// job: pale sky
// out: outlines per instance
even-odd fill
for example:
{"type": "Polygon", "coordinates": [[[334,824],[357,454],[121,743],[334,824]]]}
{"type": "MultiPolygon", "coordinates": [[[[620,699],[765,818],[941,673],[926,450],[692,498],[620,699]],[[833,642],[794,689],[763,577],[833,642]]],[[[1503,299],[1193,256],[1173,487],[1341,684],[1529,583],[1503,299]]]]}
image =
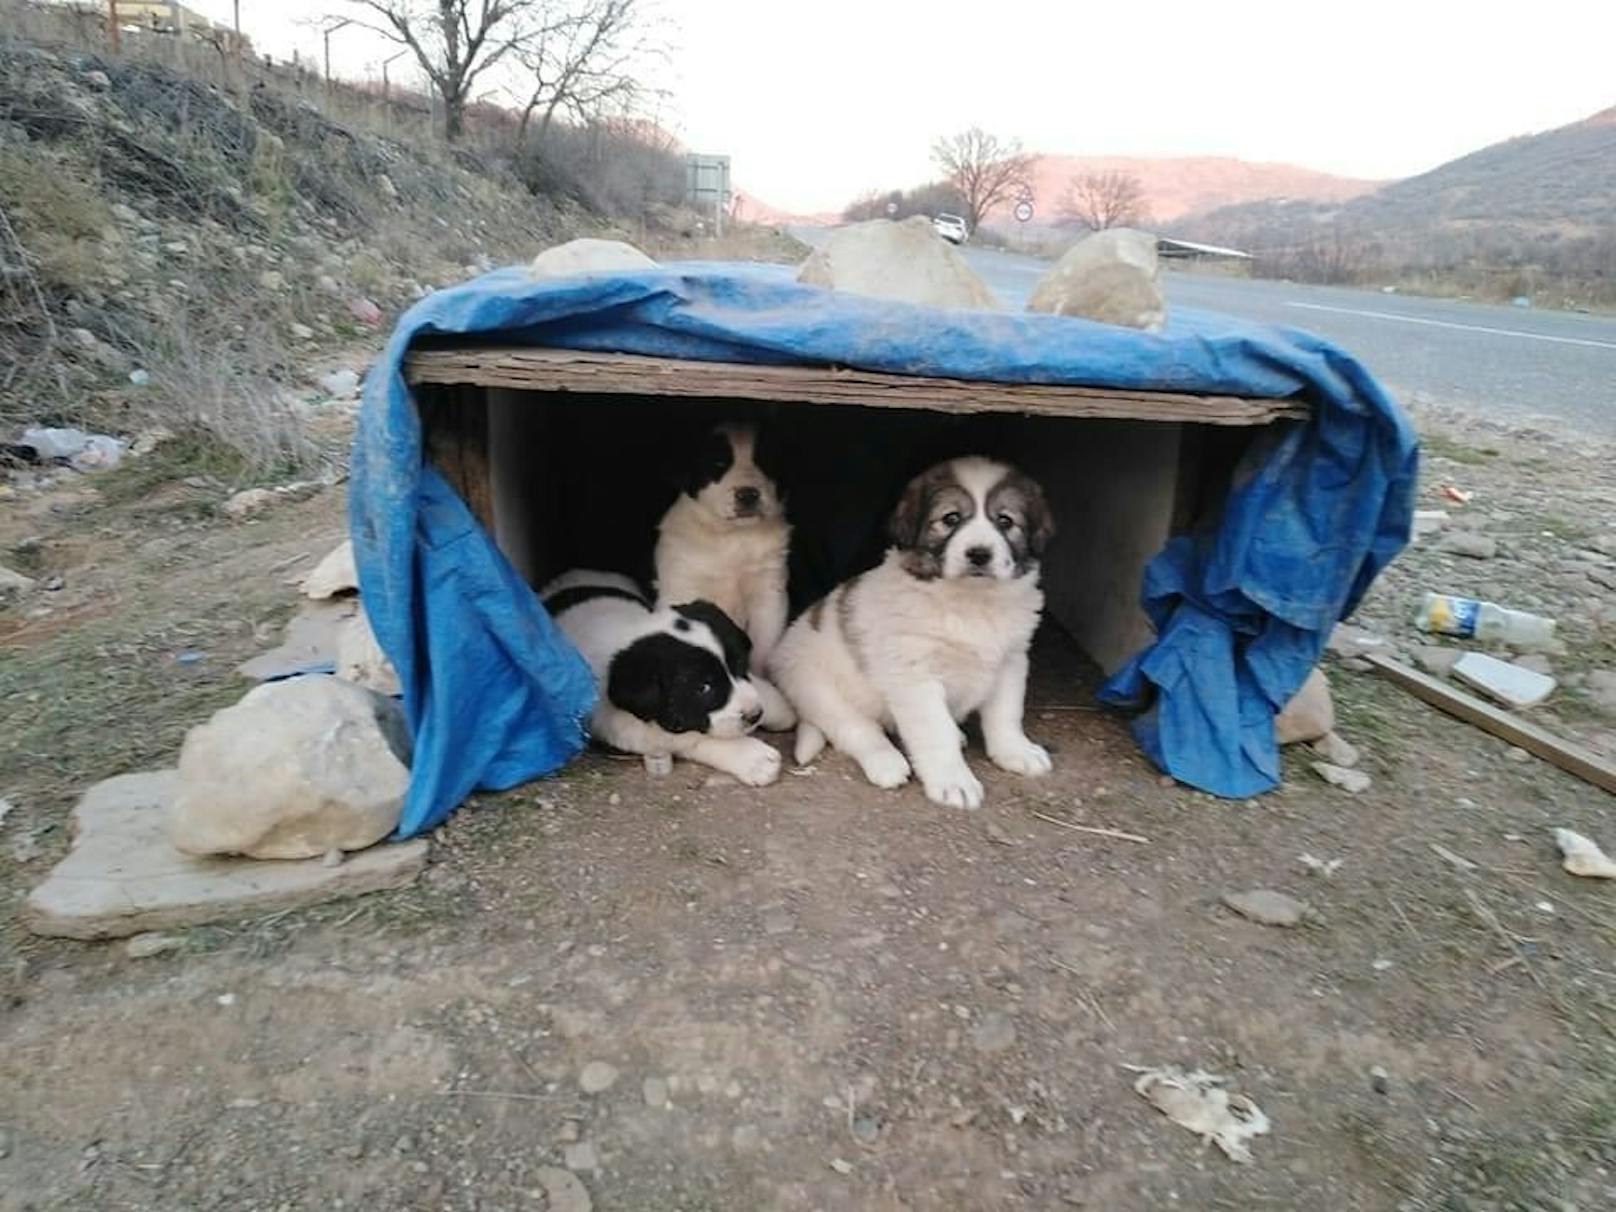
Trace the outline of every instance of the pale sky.
{"type": "MultiPolygon", "coordinates": [[[[662,118],[691,150],[730,154],[736,188],[776,207],[801,212],[838,209],[865,189],[916,184],[932,175],[927,152],[934,137],[973,124],[1022,140],[1029,150],[1076,155],[1225,155],[1291,163],[1344,175],[1383,178],[1411,175],[1502,138],[1561,125],[1616,104],[1616,0],[1356,0],[1326,4],[1304,0],[1158,0],[1153,4],[1048,3],[972,4],[837,0],[779,6],[760,0],[659,0],[673,42],[671,64],[661,72],[674,94],[662,118]]],[[[320,19],[352,11],[337,0],[242,0],[243,25],[261,49],[284,55],[295,45],[317,57],[320,19]]],[[[373,75],[382,52],[362,31],[343,30],[332,37],[338,74],[373,75]]],[[[232,0],[187,0],[191,8],[227,20],[232,0]]]]}

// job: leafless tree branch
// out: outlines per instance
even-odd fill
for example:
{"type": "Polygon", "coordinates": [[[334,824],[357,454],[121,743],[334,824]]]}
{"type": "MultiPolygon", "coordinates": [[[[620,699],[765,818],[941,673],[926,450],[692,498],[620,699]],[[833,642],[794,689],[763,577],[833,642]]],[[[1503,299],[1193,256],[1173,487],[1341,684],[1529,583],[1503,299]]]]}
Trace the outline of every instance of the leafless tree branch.
{"type": "Polygon", "coordinates": [[[936,141],[932,149],[932,159],[963,199],[970,228],[974,231],[988,212],[1030,186],[1030,171],[1035,158],[1025,153],[1017,139],[1003,140],[975,126],[965,131],[936,141]]]}

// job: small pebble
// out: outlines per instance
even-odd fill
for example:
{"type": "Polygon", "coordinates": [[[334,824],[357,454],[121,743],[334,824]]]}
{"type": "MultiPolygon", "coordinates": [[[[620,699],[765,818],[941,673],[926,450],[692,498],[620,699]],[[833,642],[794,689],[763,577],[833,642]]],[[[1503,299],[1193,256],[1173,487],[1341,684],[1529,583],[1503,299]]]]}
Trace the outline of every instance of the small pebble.
{"type": "Polygon", "coordinates": [[[599,1169],[598,1151],[592,1142],[580,1142],[567,1145],[564,1150],[564,1163],[567,1169],[574,1171],[594,1171],[599,1169]]]}
{"type": "Polygon", "coordinates": [[[234,1005],[236,1001],[236,996],[232,993],[224,993],[215,998],[218,1005],[226,1007],[234,1005]]]}
{"type": "Polygon", "coordinates": [[[881,1128],[880,1118],[869,1115],[861,1115],[854,1118],[851,1127],[852,1136],[862,1144],[874,1144],[879,1137],[881,1128]]]}
{"type": "Polygon", "coordinates": [[[622,802],[620,793],[612,792],[607,799],[610,806],[619,806],[622,802]]]}
{"type": "Polygon", "coordinates": [[[1222,898],[1225,905],[1242,916],[1265,925],[1281,927],[1294,927],[1300,924],[1308,912],[1306,903],[1267,888],[1238,893],[1227,893],[1222,898]]]}
{"type": "Polygon", "coordinates": [[[844,1176],[849,1175],[853,1172],[853,1165],[844,1159],[838,1157],[832,1159],[829,1164],[831,1169],[837,1173],[844,1176]]]}
{"type": "Polygon", "coordinates": [[[970,1033],[973,1046],[980,1052],[991,1054],[1002,1052],[1013,1046],[1016,1041],[1016,1029],[1012,1020],[1004,1013],[995,1011],[987,1014],[972,1028],[970,1033]]]}
{"type": "Polygon", "coordinates": [[[584,1066],[580,1074],[579,1081],[580,1088],[587,1094],[598,1094],[610,1089],[618,1079],[618,1071],[614,1066],[602,1061],[591,1061],[584,1066]]]}
{"type": "Polygon", "coordinates": [[[1527,751],[1519,747],[1512,746],[1508,750],[1506,754],[1507,759],[1513,762],[1520,763],[1524,763],[1531,760],[1531,754],[1527,751]]]}
{"type": "Polygon", "coordinates": [[[130,938],[125,945],[125,953],[130,958],[136,959],[149,958],[181,948],[184,944],[182,939],[177,936],[152,932],[146,932],[130,938]]]}
{"type": "Polygon", "coordinates": [[[665,1106],[669,1100],[669,1090],[667,1082],[663,1079],[658,1077],[647,1077],[642,1084],[642,1097],[647,1107],[658,1108],[665,1106]]]}
{"type": "Polygon", "coordinates": [[[1389,1093],[1389,1076],[1385,1069],[1377,1065],[1370,1068],[1371,1085],[1376,1094],[1385,1095],[1389,1093]]]}

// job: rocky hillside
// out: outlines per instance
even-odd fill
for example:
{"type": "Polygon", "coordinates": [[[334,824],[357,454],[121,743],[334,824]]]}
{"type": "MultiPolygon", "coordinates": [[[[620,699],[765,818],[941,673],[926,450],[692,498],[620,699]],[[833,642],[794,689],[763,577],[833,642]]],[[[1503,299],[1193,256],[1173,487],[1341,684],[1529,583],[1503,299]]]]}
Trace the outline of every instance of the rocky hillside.
{"type": "Polygon", "coordinates": [[[1182,222],[1174,230],[1186,236],[1248,248],[1265,256],[1277,272],[1336,280],[1398,280],[1417,274],[1495,296],[1536,295],[1555,303],[1616,302],[1616,107],[1558,129],[1507,140],[1340,204],[1270,201],[1220,209],[1182,222]]]}
{"type": "Polygon", "coordinates": [[[6,263],[0,314],[0,422],[84,423],[126,430],[141,421],[201,425],[258,460],[305,458],[297,413],[307,368],[320,350],[367,337],[413,297],[493,263],[528,255],[576,221],[474,156],[449,154],[334,122],[315,106],[263,85],[238,94],[155,65],[0,39],[0,257],[6,263]]]}
{"type": "Polygon", "coordinates": [[[1374,189],[1375,182],[1340,177],[1290,164],[1250,162],[1231,157],[1078,157],[1063,155],[1041,155],[1035,164],[1032,185],[1039,209],[1045,217],[1054,218],[1072,179],[1089,174],[1121,173],[1139,178],[1153,218],[1158,222],[1175,220],[1190,214],[1260,199],[1297,199],[1322,202],[1340,202],[1374,189]]]}

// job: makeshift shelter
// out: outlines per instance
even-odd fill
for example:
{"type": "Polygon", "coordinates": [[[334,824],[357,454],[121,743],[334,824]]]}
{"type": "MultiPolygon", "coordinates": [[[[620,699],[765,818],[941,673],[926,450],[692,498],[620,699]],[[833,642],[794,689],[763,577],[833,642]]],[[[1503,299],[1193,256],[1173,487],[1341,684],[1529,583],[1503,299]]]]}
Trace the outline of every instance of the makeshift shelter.
{"type": "Polygon", "coordinates": [[[648,557],[658,511],[671,499],[657,472],[672,443],[721,416],[763,417],[785,449],[795,606],[879,555],[883,520],[907,477],[933,459],[974,449],[1014,459],[1045,484],[1060,529],[1043,568],[1049,614],[1111,675],[1102,697],[1137,712],[1134,735],[1151,760],[1179,780],[1224,796],[1246,796],[1275,786],[1280,772],[1271,719],[1314,667],[1329,633],[1409,538],[1416,467],[1416,438],[1392,400],[1354,358],[1312,335],[1176,309],[1159,335],[1050,315],[949,311],[891,303],[799,285],[780,268],[689,263],[638,273],[536,281],[520,268],[496,272],[425,298],[403,316],[366,384],[350,479],[351,523],[365,608],[401,679],[416,751],[401,836],[433,827],[473,790],[505,788],[556,769],[583,747],[594,690],[589,672],[540,607],[532,588],[570,565],[633,567],[637,550],[648,557]]]}

